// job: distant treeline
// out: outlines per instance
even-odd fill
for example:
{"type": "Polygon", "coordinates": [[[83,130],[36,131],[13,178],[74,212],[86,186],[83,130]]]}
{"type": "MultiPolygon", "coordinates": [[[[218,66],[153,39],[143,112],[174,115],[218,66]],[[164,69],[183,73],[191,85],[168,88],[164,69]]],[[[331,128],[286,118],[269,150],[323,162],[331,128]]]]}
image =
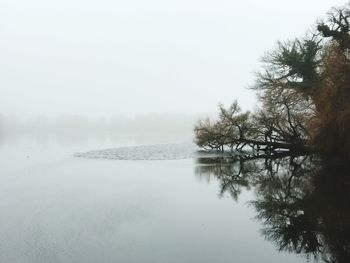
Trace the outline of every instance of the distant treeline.
{"type": "Polygon", "coordinates": [[[22,118],[11,115],[0,115],[0,140],[22,137],[29,137],[43,139],[50,137],[55,137],[60,139],[69,140],[104,139],[109,139],[114,141],[133,140],[141,141],[150,139],[155,142],[190,141],[192,140],[192,132],[193,126],[198,116],[193,115],[161,114],[153,114],[131,117],[116,116],[109,118],[95,118],[78,115],[68,115],[53,117],[40,116],[29,118],[22,118]]]}

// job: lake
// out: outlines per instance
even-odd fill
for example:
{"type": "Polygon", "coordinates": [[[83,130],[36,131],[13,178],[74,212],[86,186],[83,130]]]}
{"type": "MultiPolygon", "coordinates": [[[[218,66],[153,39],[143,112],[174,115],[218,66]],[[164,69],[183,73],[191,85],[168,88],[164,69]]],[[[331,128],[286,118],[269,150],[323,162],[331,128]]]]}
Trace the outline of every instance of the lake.
{"type": "MultiPolygon", "coordinates": [[[[193,146],[188,144],[135,147],[135,143],[127,142],[117,145],[110,142],[94,142],[74,144],[51,141],[40,142],[24,140],[2,141],[0,148],[0,262],[46,262],[147,262],[151,263],[178,262],[214,262],[218,263],[233,262],[305,262],[315,260],[313,254],[306,250],[280,249],[279,236],[272,240],[270,231],[276,230],[279,217],[273,222],[268,221],[271,217],[267,216],[266,201],[270,201],[268,193],[278,198],[285,182],[293,183],[297,175],[286,181],[282,175],[279,182],[265,179],[272,175],[256,176],[265,162],[248,161],[245,167],[238,167],[236,160],[198,154],[193,146]]],[[[280,171],[289,173],[290,159],[287,168],[279,163],[280,171]]],[[[298,216],[305,215],[300,206],[294,214],[298,216]]],[[[301,187],[295,194],[300,196],[300,191],[307,191],[301,187]]],[[[296,187],[306,183],[302,181],[295,183],[296,187]]]]}

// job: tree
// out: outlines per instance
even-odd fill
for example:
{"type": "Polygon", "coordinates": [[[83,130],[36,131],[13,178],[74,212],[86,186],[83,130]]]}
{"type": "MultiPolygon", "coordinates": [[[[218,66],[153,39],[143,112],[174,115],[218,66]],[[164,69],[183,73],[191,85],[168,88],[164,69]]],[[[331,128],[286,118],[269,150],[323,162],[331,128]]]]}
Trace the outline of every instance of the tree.
{"type": "Polygon", "coordinates": [[[319,80],[319,75],[318,68],[321,62],[319,57],[322,47],[321,40],[314,36],[313,37],[300,40],[296,39],[292,41],[283,42],[279,42],[276,50],[268,53],[263,57],[262,61],[264,64],[262,72],[258,74],[258,77],[254,88],[258,90],[276,90],[293,89],[301,93],[307,97],[313,94],[319,80]]]}
{"type": "Polygon", "coordinates": [[[331,38],[338,43],[340,48],[343,50],[348,50],[350,47],[350,38],[349,34],[350,28],[349,22],[350,16],[349,4],[339,8],[334,8],[329,12],[327,20],[319,23],[317,27],[318,31],[326,38],[331,38]]]}
{"type": "Polygon", "coordinates": [[[317,32],[308,37],[291,41],[279,42],[275,50],[266,54],[263,58],[263,69],[257,76],[255,84],[252,88],[257,91],[261,107],[252,113],[241,111],[236,101],[227,109],[220,105],[219,110],[219,118],[214,121],[210,120],[200,121],[195,127],[196,143],[201,147],[213,149],[249,150],[254,154],[268,153],[272,155],[282,151],[287,151],[291,153],[315,151],[326,154],[336,154],[350,158],[350,36],[349,32],[350,8],[350,3],[341,8],[334,8],[328,15],[328,19],[317,24],[317,32]]]}

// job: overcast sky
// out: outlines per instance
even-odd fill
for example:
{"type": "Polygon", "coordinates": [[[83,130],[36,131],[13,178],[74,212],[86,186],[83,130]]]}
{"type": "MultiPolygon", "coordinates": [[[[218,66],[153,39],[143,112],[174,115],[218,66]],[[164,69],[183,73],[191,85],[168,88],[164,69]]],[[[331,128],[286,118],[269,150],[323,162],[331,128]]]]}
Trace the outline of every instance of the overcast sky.
{"type": "Polygon", "coordinates": [[[131,116],[153,113],[186,113],[190,114],[215,112],[218,102],[228,104],[237,98],[244,108],[253,108],[255,99],[253,92],[245,88],[254,81],[254,71],[259,70],[259,58],[278,41],[303,35],[318,18],[324,16],[331,6],[344,4],[344,1],[330,0],[257,0],[253,1],[213,0],[63,0],[56,1],[41,0],[0,0],[0,113],[6,114],[55,116],[62,114],[75,114],[93,116],[109,116],[117,114],[131,116]]]}

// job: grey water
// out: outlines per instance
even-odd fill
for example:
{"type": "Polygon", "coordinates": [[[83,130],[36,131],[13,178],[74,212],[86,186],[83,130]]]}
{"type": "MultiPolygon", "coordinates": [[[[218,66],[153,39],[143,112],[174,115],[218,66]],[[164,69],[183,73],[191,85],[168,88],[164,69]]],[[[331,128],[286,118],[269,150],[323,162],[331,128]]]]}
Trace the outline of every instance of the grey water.
{"type": "Polygon", "coordinates": [[[316,259],[303,250],[298,253],[281,249],[264,231],[266,224],[261,218],[255,202],[264,196],[259,189],[259,184],[245,179],[248,172],[234,182],[226,180],[234,178],[225,172],[232,172],[238,167],[220,161],[220,164],[209,156],[201,156],[192,144],[162,144],[143,146],[130,142],[116,144],[111,142],[60,143],[56,141],[42,142],[26,140],[2,141],[0,151],[0,262],[24,262],[28,263],[67,262],[146,262],[154,263],[175,262],[214,262],[218,263],[235,262],[305,262],[316,259]]]}

